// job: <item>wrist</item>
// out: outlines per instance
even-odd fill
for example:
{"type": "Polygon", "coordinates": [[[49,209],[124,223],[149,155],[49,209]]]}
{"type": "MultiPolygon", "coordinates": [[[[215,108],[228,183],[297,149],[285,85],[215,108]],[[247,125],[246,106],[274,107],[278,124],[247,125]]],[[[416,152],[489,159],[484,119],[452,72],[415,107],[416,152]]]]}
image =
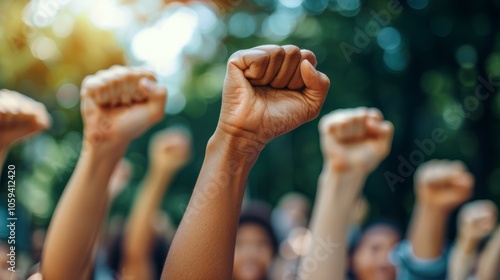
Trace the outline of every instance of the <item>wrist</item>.
{"type": "Polygon", "coordinates": [[[232,134],[227,133],[220,129],[216,129],[216,130],[212,136],[209,140],[207,146],[207,154],[209,153],[220,152],[224,154],[228,153],[229,156],[235,159],[243,159],[248,163],[253,164],[257,159],[265,145],[263,142],[249,139],[249,138],[238,135],[232,134]]]}
{"type": "Polygon", "coordinates": [[[477,240],[474,238],[472,238],[462,234],[459,234],[459,236],[455,245],[456,249],[457,249],[462,252],[466,255],[471,255],[475,253],[477,249],[479,244],[479,240],[477,240]]]}
{"type": "Polygon", "coordinates": [[[447,223],[448,218],[450,214],[450,212],[440,207],[433,205],[426,204],[419,201],[417,201],[415,206],[414,209],[414,215],[426,220],[428,222],[426,223],[441,224],[443,225],[447,223]]]}
{"type": "Polygon", "coordinates": [[[352,205],[354,205],[359,196],[367,178],[367,174],[356,170],[344,171],[339,171],[331,167],[329,162],[325,162],[323,169],[319,177],[319,191],[321,191],[321,195],[326,195],[330,201],[334,201],[337,206],[342,210],[346,210],[347,212],[351,212],[352,205]]]}
{"type": "Polygon", "coordinates": [[[82,149],[81,151],[80,158],[85,158],[90,161],[95,162],[111,163],[115,164],[122,158],[126,151],[127,145],[122,144],[110,145],[104,145],[100,143],[98,144],[93,143],[84,138],[82,145],[82,149]]]}
{"type": "Polygon", "coordinates": [[[153,167],[150,167],[147,173],[147,177],[158,181],[165,182],[169,180],[171,178],[177,173],[176,170],[174,170],[163,168],[156,167],[152,166],[153,167]]]}
{"type": "Polygon", "coordinates": [[[359,167],[359,168],[353,167],[355,166],[350,166],[343,161],[341,160],[331,158],[327,158],[324,160],[323,167],[323,173],[331,173],[336,174],[339,176],[345,176],[356,175],[364,177],[368,176],[370,172],[364,168],[359,167]]]}
{"type": "Polygon", "coordinates": [[[439,217],[447,217],[451,212],[450,210],[446,208],[439,205],[431,204],[424,201],[417,201],[416,204],[418,210],[423,211],[427,213],[433,213],[433,214],[438,216],[439,217]]]}

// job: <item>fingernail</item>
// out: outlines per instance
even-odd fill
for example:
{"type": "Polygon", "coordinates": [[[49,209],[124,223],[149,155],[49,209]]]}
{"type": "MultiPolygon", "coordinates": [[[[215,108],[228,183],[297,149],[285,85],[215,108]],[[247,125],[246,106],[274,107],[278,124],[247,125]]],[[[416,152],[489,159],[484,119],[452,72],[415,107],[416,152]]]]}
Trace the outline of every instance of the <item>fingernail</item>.
{"type": "Polygon", "coordinates": [[[312,64],[312,63],[308,61],[309,65],[310,68],[312,72],[316,75],[318,71],[316,69],[312,64]]]}
{"type": "Polygon", "coordinates": [[[151,91],[155,88],[155,84],[152,80],[145,78],[141,81],[143,85],[146,90],[151,91]]]}

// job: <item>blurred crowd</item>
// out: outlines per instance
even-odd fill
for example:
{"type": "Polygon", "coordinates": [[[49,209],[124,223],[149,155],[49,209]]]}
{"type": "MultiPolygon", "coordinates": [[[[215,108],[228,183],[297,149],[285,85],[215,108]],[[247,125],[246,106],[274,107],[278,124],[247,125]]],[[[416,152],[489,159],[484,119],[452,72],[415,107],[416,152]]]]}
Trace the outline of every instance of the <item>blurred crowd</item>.
{"type": "MultiPolygon", "coordinates": [[[[16,272],[12,272],[11,257],[12,245],[6,239],[1,242],[1,279],[225,279],[246,280],[285,279],[356,279],[360,280],[423,279],[497,279],[500,275],[500,227],[497,222],[497,206],[490,200],[469,201],[474,187],[474,176],[461,161],[432,160],[421,165],[414,175],[415,201],[407,232],[403,232],[404,226],[388,219],[366,220],[371,204],[361,196],[367,178],[390,153],[395,126],[377,109],[366,107],[339,109],[321,117],[319,125],[320,145],[324,163],[318,178],[317,195],[314,203],[298,192],[285,195],[274,209],[262,201],[248,201],[244,195],[248,176],[261,151],[269,141],[317,117],[329,90],[330,78],[316,69],[316,59],[313,53],[291,45],[283,46],[266,45],[234,53],[228,60],[219,124],[207,145],[204,161],[189,204],[179,227],[175,229],[166,213],[162,212],[160,205],[176,175],[192,158],[192,138],[186,129],[173,127],[155,134],[150,141],[148,171],[139,189],[127,220],[107,219],[110,205],[127,185],[131,175],[130,161],[123,157],[129,144],[163,118],[168,96],[166,89],[158,85],[154,73],[138,67],[115,66],[86,77],[82,84],[80,98],[84,140],[77,166],[60,199],[47,231],[39,229],[32,233],[30,256],[16,255],[16,272]],[[457,222],[457,238],[453,241],[447,240],[448,220],[456,208],[460,208],[457,222]]],[[[43,104],[17,92],[0,90],[0,157],[2,165],[9,149],[14,143],[45,130],[52,124],[43,104]]]]}

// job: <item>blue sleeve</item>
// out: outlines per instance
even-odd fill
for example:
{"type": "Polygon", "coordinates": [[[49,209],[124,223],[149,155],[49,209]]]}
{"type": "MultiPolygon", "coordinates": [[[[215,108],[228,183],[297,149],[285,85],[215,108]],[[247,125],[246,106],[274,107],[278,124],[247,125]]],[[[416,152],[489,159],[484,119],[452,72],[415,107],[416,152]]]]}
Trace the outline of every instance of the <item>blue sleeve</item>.
{"type": "Polygon", "coordinates": [[[430,260],[424,259],[420,259],[414,255],[412,245],[407,240],[403,240],[391,254],[391,261],[397,266],[397,280],[442,280],[446,279],[447,268],[448,264],[448,249],[445,249],[439,258],[430,260]]]}

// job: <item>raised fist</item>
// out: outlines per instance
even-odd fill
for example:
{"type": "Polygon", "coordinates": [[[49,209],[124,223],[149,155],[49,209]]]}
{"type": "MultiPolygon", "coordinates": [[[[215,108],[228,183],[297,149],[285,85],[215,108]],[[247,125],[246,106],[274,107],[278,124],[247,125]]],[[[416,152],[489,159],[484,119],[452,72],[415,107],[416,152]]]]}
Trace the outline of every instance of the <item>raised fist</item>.
{"type": "Polygon", "coordinates": [[[168,129],[156,134],[151,141],[150,148],[151,168],[158,171],[165,172],[175,172],[187,164],[191,156],[191,137],[181,130],[168,129]]]}
{"type": "Polygon", "coordinates": [[[315,69],[316,61],[314,54],[306,50],[301,50],[294,46],[286,46],[267,45],[240,51],[233,54],[228,61],[227,72],[224,84],[221,114],[218,125],[218,129],[231,135],[249,140],[264,146],[268,141],[297,127],[304,123],[313,119],[318,115],[328,92],[330,82],[327,76],[315,69]]]}
{"type": "Polygon", "coordinates": [[[474,178],[467,170],[464,164],[459,161],[437,160],[433,160],[421,165],[417,170],[415,176],[415,193],[420,203],[435,208],[447,211],[451,211],[469,198],[474,184],[474,178]]]}
{"type": "Polygon", "coordinates": [[[165,88],[159,86],[153,74],[145,69],[118,66],[114,66],[109,69],[100,71],[93,75],[86,77],[83,82],[81,91],[82,103],[82,113],[84,124],[84,134],[88,141],[93,145],[107,143],[111,147],[128,143],[140,135],[150,127],[162,119],[164,115],[164,109],[167,97],[165,88]]]}
{"type": "Polygon", "coordinates": [[[45,106],[41,103],[34,100],[17,92],[4,89],[0,90],[0,149],[5,148],[17,141],[22,139],[29,135],[35,134],[47,129],[51,123],[49,115],[46,110],[45,106]]]}
{"type": "Polygon", "coordinates": [[[477,200],[476,201],[470,202],[464,205],[461,209],[458,216],[459,237],[475,241],[479,241],[491,233],[495,229],[497,217],[497,207],[491,200],[477,200]]]}
{"type": "Polygon", "coordinates": [[[350,170],[359,171],[365,174],[374,170],[378,165],[390,152],[394,129],[392,124],[388,121],[384,121],[382,114],[378,109],[361,107],[354,109],[344,109],[336,110],[324,116],[320,121],[319,127],[321,138],[321,145],[324,158],[333,164],[333,168],[337,171],[345,171],[350,170]]]}

